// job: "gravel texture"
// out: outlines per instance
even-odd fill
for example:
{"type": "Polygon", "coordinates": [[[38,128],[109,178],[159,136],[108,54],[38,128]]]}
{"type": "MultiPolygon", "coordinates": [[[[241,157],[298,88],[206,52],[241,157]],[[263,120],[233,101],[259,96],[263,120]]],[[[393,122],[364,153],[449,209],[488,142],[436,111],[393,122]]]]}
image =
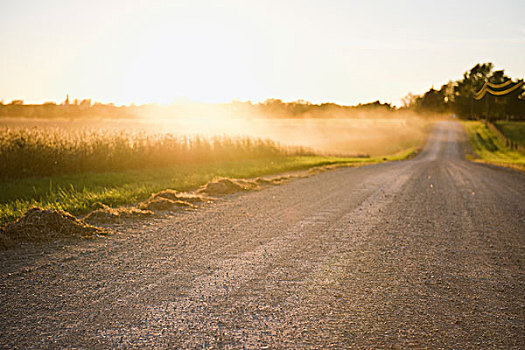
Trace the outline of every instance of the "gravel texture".
{"type": "Polygon", "coordinates": [[[438,122],[424,151],[414,160],[335,170],[258,191],[230,195],[197,210],[115,227],[119,235],[64,246],[51,244],[29,245],[23,250],[0,252],[0,348],[267,348],[271,349],[290,348],[457,348],[525,348],[525,174],[512,170],[471,163],[462,158],[466,143],[462,126],[454,122],[438,122]]]}

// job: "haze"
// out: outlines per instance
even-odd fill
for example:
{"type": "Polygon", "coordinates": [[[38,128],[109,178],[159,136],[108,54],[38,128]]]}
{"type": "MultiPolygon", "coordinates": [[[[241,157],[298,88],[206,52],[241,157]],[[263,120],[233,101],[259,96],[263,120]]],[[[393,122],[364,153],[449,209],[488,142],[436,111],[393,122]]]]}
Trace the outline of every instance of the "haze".
{"type": "Polygon", "coordinates": [[[0,31],[3,35],[0,53],[0,96],[5,102],[21,98],[27,103],[62,101],[67,93],[74,97],[121,104],[154,102],[163,103],[184,100],[207,102],[224,102],[236,99],[258,101],[271,97],[289,101],[303,99],[313,102],[331,101],[345,105],[378,100],[398,104],[408,92],[421,93],[433,85],[438,87],[449,79],[458,77],[476,62],[491,61],[512,76],[525,76],[525,38],[524,1],[286,1],[81,1],[51,1],[2,1],[0,13],[0,31]]]}

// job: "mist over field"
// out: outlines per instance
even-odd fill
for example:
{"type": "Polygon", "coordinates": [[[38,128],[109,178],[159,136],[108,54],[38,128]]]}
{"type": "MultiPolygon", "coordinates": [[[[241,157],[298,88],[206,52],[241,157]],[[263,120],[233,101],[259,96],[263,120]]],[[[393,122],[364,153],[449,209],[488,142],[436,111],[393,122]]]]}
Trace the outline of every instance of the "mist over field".
{"type": "Polygon", "coordinates": [[[0,118],[0,127],[15,129],[30,128],[63,130],[66,134],[74,134],[80,131],[142,133],[153,135],[171,134],[175,137],[219,137],[247,138],[270,140],[285,146],[298,146],[308,148],[318,154],[353,156],[376,156],[394,153],[410,147],[418,147],[424,137],[424,127],[429,121],[409,112],[386,112],[382,110],[373,111],[361,111],[354,117],[348,117],[343,113],[332,113],[321,118],[311,114],[298,118],[292,115],[280,114],[278,118],[246,113],[237,113],[233,115],[224,109],[207,107],[206,110],[185,108],[185,114],[180,113],[176,115],[141,110],[134,118],[83,118],[79,119],[51,118],[12,118],[8,117],[0,118]]]}
{"type": "Polygon", "coordinates": [[[149,196],[153,192],[168,188],[183,190],[192,189],[219,176],[248,177],[327,165],[355,166],[409,157],[423,147],[431,122],[412,113],[387,110],[383,107],[353,110],[338,106],[329,106],[329,110],[313,114],[311,105],[289,104],[287,111],[280,107],[269,113],[232,108],[223,106],[197,105],[181,108],[154,106],[137,107],[87,106],[76,105],[12,105],[3,107],[11,114],[0,118],[0,161],[4,166],[0,171],[0,179],[4,181],[5,193],[0,196],[0,222],[19,217],[35,203],[44,208],[62,209],[75,214],[87,213],[96,202],[112,206],[134,203],[149,196]],[[61,116],[64,112],[71,117],[61,116]],[[101,110],[106,113],[95,114],[101,110]]]}

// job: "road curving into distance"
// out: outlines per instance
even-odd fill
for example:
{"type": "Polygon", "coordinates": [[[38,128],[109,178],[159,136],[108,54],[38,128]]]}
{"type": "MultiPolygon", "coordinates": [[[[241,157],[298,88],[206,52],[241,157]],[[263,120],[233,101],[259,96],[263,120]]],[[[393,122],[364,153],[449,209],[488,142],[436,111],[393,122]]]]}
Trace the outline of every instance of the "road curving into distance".
{"type": "Polygon", "coordinates": [[[414,160],[335,170],[260,191],[231,195],[194,211],[117,228],[121,234],[65,247],[45,247],[14,255],[0,255],[0,348],[9,348],[291,348],[525,348],[525,174],[512,170],[472,163],[464,160],[465,134],[457,122],[441,122],[436,125],[424,150],[414,160]]]}

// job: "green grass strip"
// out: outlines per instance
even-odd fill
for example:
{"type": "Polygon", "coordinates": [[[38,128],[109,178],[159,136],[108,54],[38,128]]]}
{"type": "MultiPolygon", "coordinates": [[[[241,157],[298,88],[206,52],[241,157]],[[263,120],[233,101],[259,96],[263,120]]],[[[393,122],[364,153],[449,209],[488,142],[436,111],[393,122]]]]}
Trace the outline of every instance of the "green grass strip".
{"type": "MultiPolygon", "coordinates": [[[[472,161],[488,163],[525,170],[525,153],[511,149],[505,146],[504,142],[495,135],[483,122],[477,121],[466,121],[462,123],[464,125],[470,142],[479,159],[472,158],[472,161]]],[[[512,134],[515,136],[520,134],[515,129],[523,127],[520,123],[514,125],[514,128],[510,125],[507,125],[507,134],[512,134]]],[[[517,137],[516,142],[523,142],[524,140],[517,137]]]]}
{"type": "Polygon", "coordinates": [[[0,223],[5,223],[16,219],[32,206],[37,206],[48,209],[62,209],[77,216],[91,211],[94,203],[99,202],[112,206],[129,205],[148,198],[151,194],[168,188],[180,191],[187,191],[195,189],[213,179],[219,177],[248,178],[333,164],[345,164],[351,166],[376,163],[385,161],[406,159],[415,153],[414,149],[409,149],[391,156],[378,158],[350,158],[315,156],[298,156],[278,157],[243,161],[193,165],[185,165],[167,168],[116,172],[75,174],[77,175],[14,180],[0,182],[0,223]]]}
{"type": "Polygon", "coordinates": [[[509,121],[498,121],[494,123],[498,129],[508,138],[516,142],[523,147],[525,147],[525,122],[509,121]]]}

